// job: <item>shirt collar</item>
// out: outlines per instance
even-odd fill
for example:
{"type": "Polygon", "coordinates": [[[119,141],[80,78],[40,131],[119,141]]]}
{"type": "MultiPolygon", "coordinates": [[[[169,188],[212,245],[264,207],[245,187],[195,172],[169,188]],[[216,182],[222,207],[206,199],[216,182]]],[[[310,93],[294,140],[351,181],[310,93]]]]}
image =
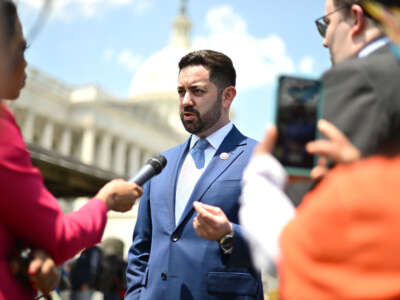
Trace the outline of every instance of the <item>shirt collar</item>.
{"type": "Polygon", "coordinates": [[[359,52],[358,57],[360,58],[365,57],[369,55],[377,50],[382,47],[389,43],[389,38],[387,37],[382,37],[372,42],[367,45],[359,52]]]}
{"type": "MultiPolygon", "coordinates": [[[[218,149],[227,135],[231,130],[233,126],[232,122],[228,122],[227,124],[216,131],[206,138],[210,145],[216,150],[218,149]]],[[[195,144],[200,138],[196,135],[192,135],[191,138],[190,145],[190,149],[192,149],[195,144]]]]}

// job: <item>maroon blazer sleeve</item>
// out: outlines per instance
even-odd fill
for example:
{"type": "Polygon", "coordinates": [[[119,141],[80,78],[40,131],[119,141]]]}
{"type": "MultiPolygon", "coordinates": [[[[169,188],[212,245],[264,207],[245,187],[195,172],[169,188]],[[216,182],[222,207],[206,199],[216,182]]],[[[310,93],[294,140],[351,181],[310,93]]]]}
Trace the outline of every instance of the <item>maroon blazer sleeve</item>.
{"type": "Polygon", "coordinates": [[[58,264],[70,258],[83,249],[92,246],[100,241],[105,228],[107,208],[103,200],[93,199],[78,211],[65,215],[61,210],[57,201],[45,187],[39,170],[32,165],[29,153],[14,118],[7,108],[4,108],[0,117],[0,219],[16,238],[32,246],[41,248],[47,251],[58,264]]]}

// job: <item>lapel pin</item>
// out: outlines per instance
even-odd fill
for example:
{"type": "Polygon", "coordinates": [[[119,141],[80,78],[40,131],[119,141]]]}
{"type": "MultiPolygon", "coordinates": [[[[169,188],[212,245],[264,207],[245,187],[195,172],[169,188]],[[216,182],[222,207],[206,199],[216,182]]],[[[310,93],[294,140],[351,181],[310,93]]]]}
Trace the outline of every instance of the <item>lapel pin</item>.
{"type": "Polygon", "coordinates": [[[224,152],[220,154],[220,159],[225,160],[227,160],[229,158],[229,154],[225,152],[224,152]]]}

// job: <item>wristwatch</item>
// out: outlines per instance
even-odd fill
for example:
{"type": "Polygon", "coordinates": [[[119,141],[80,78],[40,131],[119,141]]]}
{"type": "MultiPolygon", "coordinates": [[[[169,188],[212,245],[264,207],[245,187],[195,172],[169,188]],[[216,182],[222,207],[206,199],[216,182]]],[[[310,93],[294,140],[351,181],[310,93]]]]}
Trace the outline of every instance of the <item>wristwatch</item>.
{"type": "Polygon", "coordinates": [[[223,253],[227,255],[232,253],[233,252],[234,240],[234,230],[231,231],[231,232],[225,235],[219,240],[219,244],[221,249],[223,253]]]}

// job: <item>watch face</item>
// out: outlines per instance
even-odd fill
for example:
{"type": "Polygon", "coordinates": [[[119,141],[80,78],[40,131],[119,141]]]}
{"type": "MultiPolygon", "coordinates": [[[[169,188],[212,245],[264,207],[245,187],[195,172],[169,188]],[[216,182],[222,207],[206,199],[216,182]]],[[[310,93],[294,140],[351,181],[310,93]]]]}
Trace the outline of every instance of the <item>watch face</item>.
{"type": "Polygon", "coordinates": [[[228,237],[223,241],[221,246],[224,248],[228,248],[228,249],[232,247],[233,245],[233,237],[228,237]]]}
{"type": "Polygon", "coordinates": [[[232,235],[227,235],[221,240],[220,244],[221,248],[224,252],[228,252],[232,251],[232,249],[234,245],[234,239],[232,235]]]}

